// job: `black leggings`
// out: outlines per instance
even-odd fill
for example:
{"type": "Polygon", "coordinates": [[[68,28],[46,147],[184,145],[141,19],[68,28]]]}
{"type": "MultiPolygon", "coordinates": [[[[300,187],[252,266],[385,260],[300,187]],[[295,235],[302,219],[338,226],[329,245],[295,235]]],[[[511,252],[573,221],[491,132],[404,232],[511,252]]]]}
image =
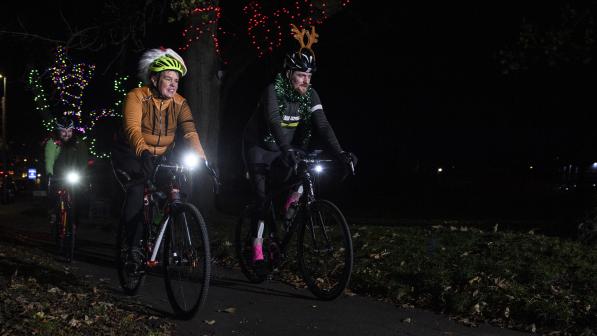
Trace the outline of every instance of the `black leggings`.
{"type": "MultiPolygon", "coordinates": [[[[136,184],[127,188],[125,192],[125,196],[120,218],[121,225],[126,225],[128,247],[139,243],[143,235],[143,210],[144,184],[136,184]]],[[[112,151],[112,161],[115,169],[119,169],[127,173],[133,180],[138,179],[143,177],[142,167],[140,159],[136,157],[135,153],[125,144],[118,144],[112,151]]]]}
{"type": "Polygon", "coordinates": [[[257,220],[267,218],[268,214],[264,212],[268,210],[267,198],[269,190],[273,187],[280,186],[289,178],[292,168],[284,164],[281,158],[281,152],[271,152],[258,147],[253,147],[246,152],[247,166],[250,178],[256,207],[253,216],[253,235],[257,236],[257,220]]]}
{"type": "MultiPolygon", "coordinates": [[[[120,219],[121,225],[126,225],[127,231],[127,242],[129,246],[133,246],[139,243],[143,238],[143,228],[144,216],[143,209],[145,184],[136,184],[127,188],[120,219]]],[[[112,150],[112,159],[115,168],[120,169],[129,174],[132,179],[136,180],[144,177],[142,170],[142,166],[141,159],[136,157],[134,152],[126,146],[120,146],[112,150]]],[[[156,184],[158,188],[168,181],[167,176],[158,172],[156,179],[156,184]]],[[[190,196],[191,183],[186,183],[180,186],[181,194],[190,196]]]]}

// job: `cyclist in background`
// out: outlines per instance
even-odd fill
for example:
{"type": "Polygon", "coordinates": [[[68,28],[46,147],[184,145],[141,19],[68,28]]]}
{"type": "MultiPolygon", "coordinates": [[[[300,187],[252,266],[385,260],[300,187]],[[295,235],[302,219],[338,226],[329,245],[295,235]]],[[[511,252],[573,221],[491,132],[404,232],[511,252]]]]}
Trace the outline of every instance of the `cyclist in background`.
{"type": "MultiPolygon", "coordinates": [[[[73,119],[68,116],[62,116],[56,119],[54,133],[46,141],[44,145],[45,170],[48,181],[48,187],[49,210],[50,222],[53,226],[57,217],[57,202],[58,200],[56,192],[58,186],[51,181],[56,177],[62,178],[71,169],[77,170],[80,174],[88,167],[89,157],[88,147],[79,134],[76,133],[73,119]]],[[[79,202],[77,207],[81,207],[79,202]]]]}

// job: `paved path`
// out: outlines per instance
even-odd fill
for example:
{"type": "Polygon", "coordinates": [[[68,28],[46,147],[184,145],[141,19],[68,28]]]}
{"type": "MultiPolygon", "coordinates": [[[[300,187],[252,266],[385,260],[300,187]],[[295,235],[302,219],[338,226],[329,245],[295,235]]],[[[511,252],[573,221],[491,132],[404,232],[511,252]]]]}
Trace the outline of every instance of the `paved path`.
{"type": "MultiPolygon", "coordinates": [[[[400,335],[440,336],[457,335],[517,336],[528,334],[484,325],[474,328],[459,324],[442,315],[416,309],[404,309],[391,304],[360,296],[343,296],[331,302],[318,301],[308,290],[297,289],[277,281],[271,281],[257,285],[247,282],[239,270],[215,266],[207,303],[194,319],[187,321],[176,321],[178,335],[400,335]]],[[[117,295],[123,295],[118,284],[116,271],[113,266],[115,234],[90,223],[80,226],[76,256],[72,266],[75,272],[92,280],[104,282],[117,295]]],[[[50,249],[43,200],[34,198],[19,199],[15,204],[0,206],[0,234],[20,234],[33,244],[50,249]]],[[[172,312],[166,296],[162,277],[158,274],[151,274],[147,278],[137,297],[140,301],[156,310],[157,313],[169,316],[172,312]]]]}

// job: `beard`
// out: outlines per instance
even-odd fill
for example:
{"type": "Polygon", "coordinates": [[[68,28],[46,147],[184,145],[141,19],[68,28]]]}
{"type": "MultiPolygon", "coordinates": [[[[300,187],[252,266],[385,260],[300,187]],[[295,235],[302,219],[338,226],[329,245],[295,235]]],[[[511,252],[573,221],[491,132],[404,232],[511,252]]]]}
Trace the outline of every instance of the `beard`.
{"type": "Polygon", "coordinates": [[[304,96],[306,94],[309,87],[309,85],[295,85],[294,88],[295,91],[299,93],[299,94],[304,96]]]}

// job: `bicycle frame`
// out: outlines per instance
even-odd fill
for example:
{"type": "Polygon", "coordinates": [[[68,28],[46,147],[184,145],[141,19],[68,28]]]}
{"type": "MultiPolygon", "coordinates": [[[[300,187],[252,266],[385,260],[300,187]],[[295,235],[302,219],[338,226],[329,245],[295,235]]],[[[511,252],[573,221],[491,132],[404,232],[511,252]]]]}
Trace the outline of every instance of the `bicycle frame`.
{"type": "MultiPolygon", "coordinates": [[[[181,202],[180,193],[180,184],[179,179],[182,178],[186,180],[187,176],[185,174],[189,172],[188,168],[180,165],[172,165],[160,163],[156,166],[152,180],[155,180],[156,175],[159,170],[165,170],[170,173],[167,190],[158,190],[154,187],[146,187],[144,195],[144,208],[155,206],[161,214],[164,214],[160,222],[157,238],[147,241],[147,246],[151,248],[151,256],[146,262],[147,266],[152,267],[156,266],[159,262],[157,256],[164,239],[164,236],[170,222],[172,207],[181,202]],[[163,209],[160,209],[158,203],[155,199],[160,191],[167,195],[163,209]]],[[[153,218],[146,216],[145,221],[146,229],[151,231],[152,222],[153,218]]],[[[206,165],[216,182],[214,183],[218,183],[215,174],[207,164],[206,165]]],[[[148,231],[148,236],[151,234],[148,231]]]]}
{"type": "Polygon", "coordinates": [[[270,233],[274,234],[272,238],[282,253],[282,259],[285,255],[291,240],[297,228],[297,224],[293,217],[291,220],[291,224],[282,238],[282,240],[279,240],[277,234],[277,227],[276,223],[279,218],[276,214],[273,201],[276,196],[280,196],[284,192],[300,185],[303,185],[303,192],[296,205],[297,208],[303,208],[308,209],[310,204],[315,201],[316,198],[314,184],[314,179],[311,173],[311,167],[324,163],[333,162],[332,160],[322,159],[303,158],[299,162],[296,168],[298,182],[292,183],[281,187],[272,192],[268,200],[270,233]]]}
{"type": "MultiPolygon", "coordinates": [[[[64,240],[66,233],[66,227],[68,220],[67,216],[68,212],[68,209],[72,207],[71,204],[71,196],[66,188],[60,188],[57,192],[59,199],[59,217],[60,221],[59,226],[60,224],[59,237],[64,240]]],[[[76,227],[76,225],[73,221],[73,231],[76,227]]]]}

